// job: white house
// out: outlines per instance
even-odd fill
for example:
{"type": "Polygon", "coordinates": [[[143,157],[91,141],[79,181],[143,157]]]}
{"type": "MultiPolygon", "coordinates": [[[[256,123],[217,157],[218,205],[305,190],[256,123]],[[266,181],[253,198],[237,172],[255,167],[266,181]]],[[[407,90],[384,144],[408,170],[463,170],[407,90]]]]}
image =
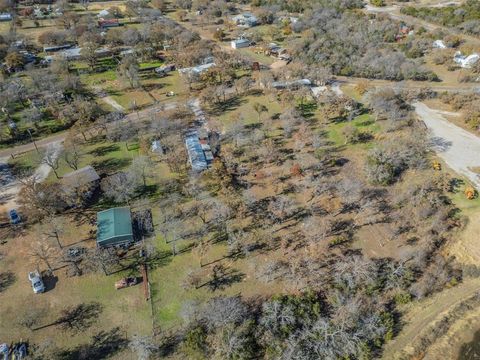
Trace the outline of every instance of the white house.
{"type": "Polygon", "coordinates": [[[445,41],[439,40],[435,40],[433,43],[433,48],[442,49],[446,49],[447,47],[445,43],[443,42],[445,41]]]}
{"type": "Polygon", "coordinates": [[[178,69],[178,72],[183,75],[199,76],[215,65],[215,63],[211,62],[213,63],[209,63],[200,65],[193,67],[178,69]]]}
{"type": "Polygon", "coordinates": [[[234,23],[238,26],[243,27],[253,27],[257,25],[258,25],[259,21],[258,21],[257,17],[250,13],[245,13],[234,16],[232,19],[234,23]]]}
{"type": "Polygon", "coordinates": [[[460,67],[465,68],[470,68],[476,64],[480,59],[480,55],[477,53],[472,54],[468,56],[464,56],[460,51],[457,51],[454,56],[454,60],[460,67]]]}

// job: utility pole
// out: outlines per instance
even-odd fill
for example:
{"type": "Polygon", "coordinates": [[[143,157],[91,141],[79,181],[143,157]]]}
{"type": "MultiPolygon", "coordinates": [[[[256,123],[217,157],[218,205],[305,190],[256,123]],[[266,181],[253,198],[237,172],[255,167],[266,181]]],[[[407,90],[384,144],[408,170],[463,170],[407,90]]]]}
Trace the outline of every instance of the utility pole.
{"type": "Polygon", "coordinates": [[[33,143],[37,152],[38,154],[39,152],[36,142],[34,141],[36,140],[34,140],[30,129],[28,127],[27,131],[31,139],[31,140],[33,143]]]}

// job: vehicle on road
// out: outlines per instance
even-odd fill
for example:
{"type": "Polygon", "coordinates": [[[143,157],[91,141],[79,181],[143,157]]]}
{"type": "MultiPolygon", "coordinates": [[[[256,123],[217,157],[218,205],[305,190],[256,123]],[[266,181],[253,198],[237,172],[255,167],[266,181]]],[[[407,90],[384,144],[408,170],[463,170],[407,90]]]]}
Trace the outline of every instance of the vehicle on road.
{"type": "Polygon", "coordinates": [[[42,278],[38,271],[33,271],[35,272],[29,272],[28,277],[31,283],[33,291],[35,294],[42,293],[45,291],[45,286],[43,282],[42,278]]]}
{"type": "Polygon", "coordinates": [[[19,224],[21,221],[21,217],[16,210],[17,209],[13,209],[9,210],[8,214],[10,221],[10,223],[16,225],[14,224],[19,224]]]}

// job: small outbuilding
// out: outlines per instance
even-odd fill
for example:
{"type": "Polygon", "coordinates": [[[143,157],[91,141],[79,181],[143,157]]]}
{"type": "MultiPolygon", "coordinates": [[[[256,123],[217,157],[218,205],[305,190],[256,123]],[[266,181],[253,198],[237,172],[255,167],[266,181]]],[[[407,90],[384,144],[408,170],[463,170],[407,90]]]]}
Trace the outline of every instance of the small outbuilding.
{"type": "Polygon", "coordinates": [[[233,49],[237,49],[242,48],[249,47],[251,43],[248,39],[240,38],[242,39],[236,39],[231,41],[231,46],[233,49]]]}
{"type": "Polygon", "coordinates": [[[126,245],[134,242],[132,223],[130,208],[126,207],[116,207],[118,208],[113,208],[103,211],[97,213],[97,247],[106,247],[126,245]]]}

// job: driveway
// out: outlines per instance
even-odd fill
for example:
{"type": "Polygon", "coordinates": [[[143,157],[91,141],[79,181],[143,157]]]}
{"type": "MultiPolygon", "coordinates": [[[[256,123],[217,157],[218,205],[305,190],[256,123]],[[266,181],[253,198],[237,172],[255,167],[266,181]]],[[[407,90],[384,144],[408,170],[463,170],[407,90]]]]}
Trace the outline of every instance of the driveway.
{"type": "Polygon", "coordinates": [[[450,167],[458,173],[465,176],[478,189],[480,189],[480,175],[473,170],[480,170],[480,138],[473,134],[451,123],[443,116],[442,112],[430,108],[421,102],[413,103],[417,114],[430,131],[434,149],[437,153],[446,163],[450,167]]]}
{"type": "MultiPolygon", "coordinates": [[[[16,199],[21,189],[21,184],[13,175],[8,164],[9,157],[2,157],[0,160],[0,211],[6,211],[17,207],[16,199]]],[[[33,175],[37,180],[39,182],[44,181],[48,176],[51,170],[49,166],[43,163],[38,166],[33,175]]],[[[62,141],[57,141],[48,145],[49,149],[53,152],[53,156],[57,158],[59,156],[62,149],[62,141]]]]}

